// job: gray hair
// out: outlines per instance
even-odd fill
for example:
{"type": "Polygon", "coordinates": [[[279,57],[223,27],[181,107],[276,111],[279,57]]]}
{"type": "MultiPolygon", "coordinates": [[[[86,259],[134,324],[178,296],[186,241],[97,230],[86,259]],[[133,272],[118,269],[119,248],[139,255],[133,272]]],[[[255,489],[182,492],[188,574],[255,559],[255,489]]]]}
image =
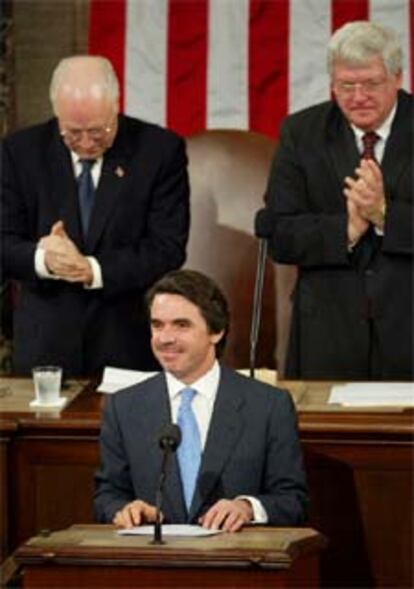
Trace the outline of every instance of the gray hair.
{"type": "Polygon", "coordinates": [[[75,67],[80,64],[87,64],[91,66],[95,66],[99,73],[98,80],[94,80],[94,86],[98,85],[102,92],[107,95],[109,99],[116,103],[119,97],[119,83],[111,62],[107,58],[100,56],[80,55],[63,58],[56,67],[52,75],[49,94],[52,105],[55,106],[55,102],[60,89],[69,77],[75,67]]]}
{"type": "Polygon", "coordinates": [[[328,44],[327,63],[330,76],[333,74],[333,69],[336,61],[341,61],[347,64],[360,66],[365,65],[367,61],[373,57],[378,56],[382,58],[386,71],[390,74],[397,74],[401,72],[402,68],[402,51],[400,42],[395,32],[391,29],[373,22],[365,21],[355,21],[347,23],[334,32],[328,44]]]}

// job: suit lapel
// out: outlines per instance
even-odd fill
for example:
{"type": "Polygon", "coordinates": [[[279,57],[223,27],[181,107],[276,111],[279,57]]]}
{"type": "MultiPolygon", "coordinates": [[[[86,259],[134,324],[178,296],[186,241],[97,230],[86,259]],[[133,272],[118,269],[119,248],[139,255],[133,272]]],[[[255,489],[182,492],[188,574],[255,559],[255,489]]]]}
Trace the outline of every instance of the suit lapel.
{"type": "Polygon", "coordinates": [[[222,473],[245,426],[240,410],[243,404],[242,398],[236,394],[231,372],[222,367],[219,386],[208,433],[205,449],[203,455],[195,492],[189,515],[190,520],[196,516],[208,501],[208,497],[220,481],[222,473]]]}
{"type": "Polygon", "coordinates": [[[111,219],[113,210],[119,200],[123,188],[128,181],[128,177],[130,173],[130,161],[132,154],[132,147],[128,138],[126,126],[123,117],[119,117],[119,126],[116,138],[112,147],[104,154],[104,158],[100,180],[95,195],[95,201],[91,216],[88,234],[86,241],[87,251],[92,253],[96,247],[107,223],[111,219]]]}
{"type": "Polygon", "coordinates": [[[412,130],[406,121],[412,121],[414,113],[412,100],[406,98],[405,94],[400,92],[398,108],[386,146],[381,166],[384,178],[386,195],[394,192],[393,188],[397,184],[399,176],[408,166],[412,166],[413,149],[412,138],[412,130]]]}
{"type": "MultiPolygon", "coordinates": [[[[359,155],[354,135],[352,130],[346,122],[343,116],[339,114],[339,108],[338,113],[334,115],[336,120],[327,123],[327,138],[328,152],[339,181],[342,185],[346,176],[352,175],[359,162],[359,155]]],[[[338,110],[336,106],[334,113],[338,110]]]]}
{"type": "Polygon", "coordinates": [[[87,251],[91,253],[95,249],[107,222],[111,218],[111,214],[119,198],[120,193],[127,179],[128,171],[128,166],[125,158],[115,154],[108,154],[104,159],[100,180],[95,195],[94,207],[92,211],[89,229],[86,241],[87,251]]]}

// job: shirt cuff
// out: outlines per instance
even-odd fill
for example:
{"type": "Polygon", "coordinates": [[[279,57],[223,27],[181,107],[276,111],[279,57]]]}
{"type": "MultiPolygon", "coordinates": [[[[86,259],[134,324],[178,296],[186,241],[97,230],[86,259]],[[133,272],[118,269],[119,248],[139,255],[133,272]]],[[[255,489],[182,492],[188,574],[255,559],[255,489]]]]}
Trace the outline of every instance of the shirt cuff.
{"type": "Polygon", "coordinates": [[[102,289],[103,285],[102,270],[100,265],[96,258],[92,256],[86,256],[87,260],[88,260],[92,270],[93,278],[91,285],[84,285],[84,288],[88,290],[97,289],[102,289]]]}
{"type": "Polygon", "coordinates": [[[45,279],[60,280],[60,277],[54,274],[49,271],[46,265],[45,258],[46,251],[38,246],[35,252],[34,263],[36,275],[40,278],[45,279]]]}
{"type": "Polygon", "coordinates": [[[250,504],[252,508],[253,512],[253,520],[249,523],[258,524],[264,524],[268,523],[268,517],[267,513],[262,504],[257,498],[249,496],[242,495],[237,497],[237,499],[242,499],[247,500],[250,504]]]}
{"type": "Polygon", "coordinates": [[[356,239],[351,242],[348,242],[347,249],[348,253],[352,253],[359,240],[359,238],[356,239]]]}

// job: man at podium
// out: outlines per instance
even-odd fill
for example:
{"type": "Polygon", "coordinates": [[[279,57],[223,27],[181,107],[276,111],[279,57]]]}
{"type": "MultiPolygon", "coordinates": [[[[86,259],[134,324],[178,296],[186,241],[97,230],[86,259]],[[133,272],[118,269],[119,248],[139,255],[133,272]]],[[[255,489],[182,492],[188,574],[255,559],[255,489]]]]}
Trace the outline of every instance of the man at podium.
{"type": "Polygon", "coordinates": [[[182,437],[177,453],[172,456],[166,478],[161,514],[165,523],[197,523],[205,527],[234,532],[250,522],[283,526],[301,525],[305,521],[308,496],[294,406],[289,393],[240,375],[221,365],[217,359],[224,347],[229,327],[229,314],[227,302],[216,284],[203,274],[188,270],[178,270],[170,273],[158,281],[146,295],[150,314],[153,352],[163,368],[162,373],[109,397],[104,410],[100,440],[101,464],[96,476],[95,511],[98,521],[126,528],[154,521],[156,516],[155,500],[161,468],[162,454],[158,442],[160,432],[171,422],[179,425],[182,437]]]}

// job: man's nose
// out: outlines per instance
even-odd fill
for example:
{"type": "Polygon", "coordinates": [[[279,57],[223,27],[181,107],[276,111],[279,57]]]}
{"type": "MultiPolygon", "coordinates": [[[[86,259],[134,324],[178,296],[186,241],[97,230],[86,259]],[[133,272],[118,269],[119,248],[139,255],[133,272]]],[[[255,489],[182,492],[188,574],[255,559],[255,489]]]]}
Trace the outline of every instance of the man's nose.
{"type": "Polygon", "coordinates": [[[89,149],[94,143],[93,139],[89,135],[88,131],[84,130],[81,133],[81,134],[79,142],[79,146],[84,149],[89,149]]]}
{"type": "Polygon", "coordinates": [[[174,331],[168,328],[165,328],[158,333],[158,338],[160,343],[164,344],[168,343],[172,343],[176,340],[175,339],[174,331]]]}
{"type": "Polygon", "coordinates": [[[356,83],[354,88],[353,95],[354,100],[360,101],[364,101],[367,97],[367,92],[364,88],[362,84],[361,84],[356,83]]]}

